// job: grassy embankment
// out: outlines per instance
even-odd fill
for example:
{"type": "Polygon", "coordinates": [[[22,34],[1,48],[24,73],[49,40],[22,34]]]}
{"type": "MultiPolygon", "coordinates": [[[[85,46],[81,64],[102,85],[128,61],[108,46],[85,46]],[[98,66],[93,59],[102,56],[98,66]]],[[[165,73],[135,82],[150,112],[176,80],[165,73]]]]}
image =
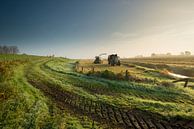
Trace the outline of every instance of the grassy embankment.
{"type": "Polygon", "coordinates": [[[38,66],[43,62],[50,60],[50,58],[44,57],[31,56],[23,55],[1,55],[0,58],[1,62],[0,63],[1,76],[0,89],[1,96],[0,101],[0,128],[12,129],[13,128],[82,128],[86,127],[86,128],[91,126],[91,122],[90,122],[85,118],[81,119],[74,116],[65,110],[60,110],[56,105],[56,104],[51,101],[51,99],[46,96],[39,90],[34,87],[30,84],[29,84],[27,80],[26,75],[35,74],[39,72],[38,66]],[[33,73],[29,73],[29,69],[31,72],[33,73]]]}

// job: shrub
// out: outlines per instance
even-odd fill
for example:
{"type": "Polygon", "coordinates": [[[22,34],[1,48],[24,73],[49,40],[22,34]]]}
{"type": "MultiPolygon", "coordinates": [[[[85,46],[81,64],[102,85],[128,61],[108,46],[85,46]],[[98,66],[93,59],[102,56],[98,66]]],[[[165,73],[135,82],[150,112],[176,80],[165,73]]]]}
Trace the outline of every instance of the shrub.
{"type": "Polygon", "coordinates": [[[119,80],[125,80],[125,77],[123,73],[122,72],[117,74],[116,73],[116,78],[119,80]]]}
{"type": "Polygon", "coordinates": [[[116,79],[116,74],[115,76],[114,72],[106,70],[100,73],[102,74],[100,76],[104,78],[112,79],[116,79]]]}

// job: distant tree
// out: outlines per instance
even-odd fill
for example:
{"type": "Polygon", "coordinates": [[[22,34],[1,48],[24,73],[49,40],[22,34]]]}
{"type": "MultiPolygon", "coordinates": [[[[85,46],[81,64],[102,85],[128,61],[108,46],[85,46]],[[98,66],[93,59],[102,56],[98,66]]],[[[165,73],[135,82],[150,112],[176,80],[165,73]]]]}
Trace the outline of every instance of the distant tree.
{"type": "Polygon", "coordinates": [[[12,46],[13,50],[13,54],[18,54],[19,52],[19,50],[17,46],[12,46]]]}
{"type": "Polygon", "coordinates": [[[156,55],[157,54],[153,53],[152,52],[151,57],[155,57],[156,55]]]}
{"type": "Polygon", "coordinates": [[[191,54],[191,52],[189,51],[185,51],[185,55],[188,56],[192,55],[191,54]]]}
{"type": "Polygon", "coordinates": [[[183,56],[186,54],[183,52],[181,52],[180,55],[183,56]]]}
{"type": "Polygon", "coordinates": [[[3,45],[5,46],[0,46],[0,54],[15,54],[19,53],[19,50],[17,46],[9,46],[3,45]]]}
{"type": "Polygon", "coordinates": [[[0,46],[0,54],[3,54],[3,48],[4,47],[0,46]]]}
{"type": "Polygon", "coordinates": [[[170,53],[165,54],[168,56],[169,56],[173,55],[170,53]]]}
{"type": "Polygon", "coordinates": [[[7,46],[3,46],[3,54],[8,54],[9,49],[8,48],[7,46]]]}

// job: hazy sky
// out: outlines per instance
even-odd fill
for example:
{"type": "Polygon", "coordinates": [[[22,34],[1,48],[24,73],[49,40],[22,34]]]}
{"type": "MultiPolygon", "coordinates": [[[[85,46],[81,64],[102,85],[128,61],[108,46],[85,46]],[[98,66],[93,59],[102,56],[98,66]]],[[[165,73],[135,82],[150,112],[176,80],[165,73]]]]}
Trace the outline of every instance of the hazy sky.
{"type": "Polygon", "coordinates": [[[35,54],[42,55],[55,54],[58,56],[65,56],[71,58],[91,58],[101,53],[117,53],[122,57],[129,57],[142,54],[147,55],[151,54],[152,52],[161,53],[171,52],[177,54],[183,51],[188,50],[194,53],[194,0],[0,0],[0,45],[17,45],[20,49],[22,53],[35,54]]]}

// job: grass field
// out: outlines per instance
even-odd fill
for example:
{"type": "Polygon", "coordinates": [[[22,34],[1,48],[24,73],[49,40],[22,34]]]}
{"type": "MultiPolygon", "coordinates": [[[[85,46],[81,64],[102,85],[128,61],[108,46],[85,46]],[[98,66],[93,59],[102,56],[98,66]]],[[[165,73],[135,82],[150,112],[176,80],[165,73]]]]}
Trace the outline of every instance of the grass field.
{"type": "Polygon", "coordinates": [[[163,129],[176,128],[194,128],[194,84],[191,80],[186,88],[183,87],[183,83],[171,83],[174,79],[164,73],[165,70],[193,77],[193,69],[194,58],[169,58],[165,59],[157,58],[127,59],[122,59],[121,66],[110,67],[105,60],[103,64],[96,65],[92,63],[92,60],[79,60],[79,68],[76,64],[77,60],[62,58],[46,57],[22,55],[0,55],[0,72],[1,76],[0,89],[0,128],[10,129],[15,128],[61,128],[74,129],[89,128],[93,129],[108,128],[134,128],[138,129],[159,128],[163,129]],[[126,69],[130,78],[125,79],[126,69]]]}

